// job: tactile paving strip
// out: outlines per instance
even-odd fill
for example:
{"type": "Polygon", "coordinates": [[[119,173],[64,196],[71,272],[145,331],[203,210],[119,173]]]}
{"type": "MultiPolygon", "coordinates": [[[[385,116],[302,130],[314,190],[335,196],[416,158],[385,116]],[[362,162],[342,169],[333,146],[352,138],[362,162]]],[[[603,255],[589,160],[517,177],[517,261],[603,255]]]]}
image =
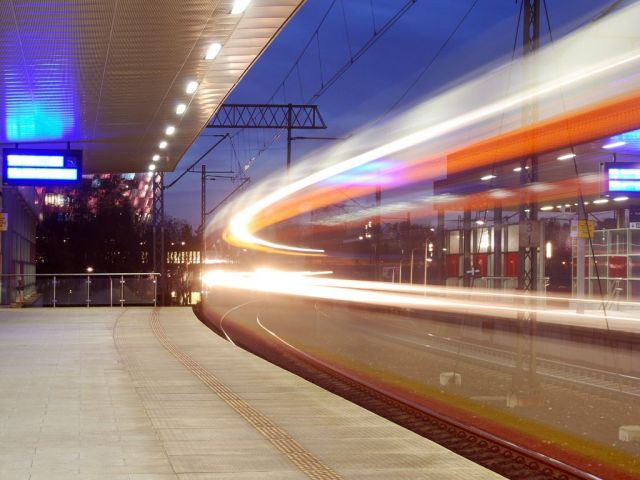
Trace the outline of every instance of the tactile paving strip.
{"type": "Polygon", "coordinates": [[[284,430],[276,425],[268,418],[244,400],[213,375],[171,342],[161,324],[158,309],[154,309],[151,314],[149,322],[153,332],[163,347],[182,363],[185,367],[205,384],[268,440],[294,464],[300,471],[313,480],[339,480],[343,478],[307,450],[294,439],[284,430]]]}

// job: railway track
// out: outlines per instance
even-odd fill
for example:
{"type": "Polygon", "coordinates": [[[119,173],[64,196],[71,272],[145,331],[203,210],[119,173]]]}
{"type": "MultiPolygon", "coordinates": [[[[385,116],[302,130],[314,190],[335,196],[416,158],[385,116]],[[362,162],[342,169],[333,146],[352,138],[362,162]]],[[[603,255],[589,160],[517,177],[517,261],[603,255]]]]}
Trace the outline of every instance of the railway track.
{"type": "MultiPolygon", "coordinates": [[[[621,394],[640,399],[640,378],[635,376],[622,374],[539,357],[536,360],[536,375],[552,380],[587,388],[591,391],[596,390],[609,394],[621,394]]],[[[487,365],[507,370],[514,370],[517,366],[517,353],[500,349],[475,344],[452,339],[430,336],[428,341],[419,344],[427,349],[450,355],[455,355],[475,363],[480,362],[487,365]]],[[[522,367],[525,371],[529,369],[528,363],[524,362],[522,367]]],[[[409,341],[400,337],[394,337],[398,340],[407,342],[409,341]]]]}
{"type": "MultiPolygon", "coordinates": [[[[249,333],[236,331],[233,337],[234,343],[259,356],[373,412],[398,424],[508,478],[515,480],[597,480],[596,476],[505,440],[469,425],[463,424],[436,412],[414,406],[372,388],[282,345],[276,345],[268,340],[249,333]]],[[[200,312],[195,311],[199,318],[214,331],[224,337],[214,319],[204,317],[200,312]]]]}

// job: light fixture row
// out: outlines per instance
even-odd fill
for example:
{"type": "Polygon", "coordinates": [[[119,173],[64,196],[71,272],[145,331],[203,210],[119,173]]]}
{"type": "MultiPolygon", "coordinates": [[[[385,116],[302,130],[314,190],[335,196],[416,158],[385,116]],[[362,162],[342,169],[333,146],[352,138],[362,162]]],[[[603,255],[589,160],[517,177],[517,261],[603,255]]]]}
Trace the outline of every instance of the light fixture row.
{"type": "MultiPolygon", "coordinates": [[[[223,47],[220,43],[214,42],[209,45],[203,59],[209,61],[215,59],[223,47]]],[[[235,1],[230,12],[231,15],[238,15],[243,13],[250,4],[251,0],[235,0],[235,1]]],[[[195,95],[200,83],[195,80],[191,80],[186,83],[185,92],[189,95],[195,95]]],[[[187,104],[181,102],[176,105],[175,111],[176,115],[183,115],[187,109],[187,104]]],[[[170,136],[176,132],[176,127],[172,125],[168,125],[165,130],[165,135],[170,136]]],[[[165,150],[168,146],[168,142],[163,139],[158,145],[158,149],[165,150]]],[[[152,157],[152,161],[156,162],[160,160],[160,155],[156,153],[152,157]]],[[[156,169],[156,165],[152,163],[148,166],[149,171],[153,171],[156,169]]]]}
{"type": "MultiPolygon", "coordinates": [[[[566,204],[562,205],[560,204],[555,206],[551,205],[547,205],[540,208],[541,211],[550,211],[555,208],[560,209],[564,207],[569,209],[572,205],[570,204],[566,204]]],[[[596,205],[606,204],[610,202],[609,198],[599,198],[592,201],[593,202],[584,201],[584,205],[586,206],[592,203],[596,205]]],[[[612,201],[620,203],[629,200],[629,196],[619,196],[612,199],[612,201]]],[[[574,203],[573,202],[573,206],[578,206],[578,203],[574,203]]]]}
{"type": "MultiPolygon", "coordinates": [[[[617,141],[602,146],[603,149],[611,149],[626,145],[628,142],[621,141],[617,141]]],[[[575,158],[577,155],[571,151],[570,153],[565,153],[555,158],[559,161],[563,161],[575,158]]],[[[497,177],[494,175],[486,175],[480,178],[480,180],[485,181],[491,180],[497,177]]],[[[519,166],[512,169],[515,172],[521,172],[523,169],[523,167],[519,166]]],[[[529,169],[529,166],[525,166],[524,169],[529,169]]]]}

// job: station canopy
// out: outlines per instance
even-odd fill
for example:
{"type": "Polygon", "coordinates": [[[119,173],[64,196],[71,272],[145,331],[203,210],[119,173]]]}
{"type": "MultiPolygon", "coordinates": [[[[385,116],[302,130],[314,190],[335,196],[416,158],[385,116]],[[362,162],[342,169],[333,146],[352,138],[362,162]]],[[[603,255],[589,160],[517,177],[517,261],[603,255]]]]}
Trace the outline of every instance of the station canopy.
{"type": "Polygon", "coordinates": [[[158,170],[171,171],[230,92],[304,0],[145,0],[53,1],[11,0],[0,2],[0,138],[4,147],[34,148],[38,147],[82,149],[85,173],[115,173],[147,171],[155,155],[158,170]],[[247,3],[247,8],[241,14],[233,11],[247,3]]]}

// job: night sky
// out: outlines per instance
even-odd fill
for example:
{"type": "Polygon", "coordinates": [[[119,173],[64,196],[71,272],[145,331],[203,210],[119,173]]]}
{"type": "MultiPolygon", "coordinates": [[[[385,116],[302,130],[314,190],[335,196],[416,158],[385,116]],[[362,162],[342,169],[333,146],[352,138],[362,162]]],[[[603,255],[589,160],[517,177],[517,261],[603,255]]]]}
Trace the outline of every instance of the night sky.
{"type": "MultiPolygon", "coordinates": [[[[338,81],[315,102],[328,126],[326,130],[293,132],[296,136],[342,137],[364,128],[370,123],[403,110],[415,103],[507,61],[512,57],[521,2],[512,0],[417,0],[413,6],[356,61],[338,81]]],[[[332,4],[331,0],[308,0],[261,57],[228,99],[228,103],[266,103],[273,97],[272,103],[306,103],[321,86],[321,79],[328,79],[373,36],[374,24],[378,30],[405,4],[405,0],[347,0],[335,2],[317,35],[282,89],[284,79],[332,4]]],[[[269,144],[275,130],[246,130],[235,134],[233,142],[225,141],[204,160],[208,170],[239,170],[265,141],[269,144]]],[[[589,22],[610,4],[612,0],[546,0],[553,39],[589,22]]],[[[188,174],[165,194],[165,206],[167,214],[187,221],[197,228],[200,215],[200,174],[188,174]]],[[[286,163],[286,133],[260,156],[246,172],[254,184],[269,174],[284,171],[286,163]]],[[[208,129],[194,144],[173,173],[167,174],[165,180],[168,184],[218,140],[210,135],[225,133],[208,129]]],[[[236,187],[231,180],[208,181],[207,206],[209,210],[236,187]]],[[[293,164],[333,141],[301,140],[293,143],[293,164]]],[[[541,30],[541,44],[551,40],[543,8],[541,30]]],[[[522,32],[520,28],[514,54],[519,55],[522,43],[522,32]]]]}

